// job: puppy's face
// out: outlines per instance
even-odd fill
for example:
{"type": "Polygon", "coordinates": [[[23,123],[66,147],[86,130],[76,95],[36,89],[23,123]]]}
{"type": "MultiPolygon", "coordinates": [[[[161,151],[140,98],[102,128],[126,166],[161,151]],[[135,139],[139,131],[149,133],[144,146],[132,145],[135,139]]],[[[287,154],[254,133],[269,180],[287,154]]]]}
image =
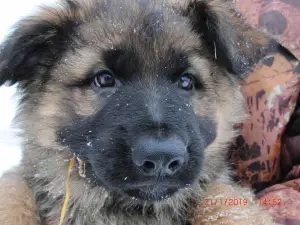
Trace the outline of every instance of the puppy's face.
{"type": "MultiPolygon", "coordinates": [[[[160,200],[171,196],[180,190],[194,185],[206,177],[212,178],[222,170],[224,161],[224,146],[233,136],[232,125],[239,120],[240,112],[234,104],[239,100],[237,78],[258,57],[263,40],[254,34],[250,36],[248,30],[240,24],[233,24],[236,19],[226,10],[220,9],[216,1],[192,1],[184,7],[175,9],[166,4],[138,0],[128,3],[121,1],[102,1],[67,1],[63,7],[55,9],[48,8],[35,17],[31,17],[22,21],[5,44],[1,56],[1,83],[7,81],[18,82],[24,94],[22,110],[20,112],[21,125],[27,132],[28,145],[53,151],[61,151],[74,153],[85,161],[87,179],[94,185],[103,186],[116,193],[144,200],[160,200]]],[[[32,158],[30,149],[24,157],[32,158]]]]}

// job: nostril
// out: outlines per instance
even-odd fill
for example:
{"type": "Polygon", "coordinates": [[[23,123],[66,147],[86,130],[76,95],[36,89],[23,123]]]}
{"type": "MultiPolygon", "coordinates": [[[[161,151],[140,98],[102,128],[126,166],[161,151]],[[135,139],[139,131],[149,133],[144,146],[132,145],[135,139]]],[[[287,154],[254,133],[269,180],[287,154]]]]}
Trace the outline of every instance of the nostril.
{"type": "Polygon", "coordinates": [[[173,161],[173,162],[169,164],[168,169],[172,171],[176,170],[179,166],[179,161],[177,160],[175,161],[173,161]]]}
{"type": "Polygon", "coordinates": [[[134,167],[138,173],[147,176],[172,176],[179,172],[187,162],[189,156],[184,143],[180,139],[172,138],[162,138],[158,139],[141,136],[137,141],[133,143],[132,148],[132,162],[134,167]]]}
{"type": "Polygon", "coordinates": [[[172,163],[171,161],[167,167],[168,170],[172,173],[176,172],[179,168],[180,169],[183,163],[183,160],[179,159],[175,159],[177,160],[173,160],[172,163]]]}
{"type": "Polygon", "coordinates": [[[150,161],[145,161],[143,165],[142,165],[144,169],[148,171],[152,171],[155,170],[155,163],[154,163],[150,161]]]}

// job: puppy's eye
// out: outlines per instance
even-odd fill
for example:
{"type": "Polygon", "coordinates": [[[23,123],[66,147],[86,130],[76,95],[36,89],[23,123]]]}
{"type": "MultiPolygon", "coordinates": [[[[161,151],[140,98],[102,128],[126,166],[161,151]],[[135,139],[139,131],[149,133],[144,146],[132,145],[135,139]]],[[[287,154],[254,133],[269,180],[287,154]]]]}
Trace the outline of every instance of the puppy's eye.
{"type": "Polygon", "coordinates": [[[181,75],[178,81],[178,86],[183,89],[185,90],[189,90],[193,89],[194,85],[195,82],[194,77],[192,74],[188,73],[185,73],[181,75]]]}
{"type": "Polygon", "coordinates": [[[103,87],[111,87],[115,86],[116,83],[114,75],[110,72],[106,70],[100,70],[95,73],[93,77],[93,82],[95,86],[100,88],[103,87]]]}

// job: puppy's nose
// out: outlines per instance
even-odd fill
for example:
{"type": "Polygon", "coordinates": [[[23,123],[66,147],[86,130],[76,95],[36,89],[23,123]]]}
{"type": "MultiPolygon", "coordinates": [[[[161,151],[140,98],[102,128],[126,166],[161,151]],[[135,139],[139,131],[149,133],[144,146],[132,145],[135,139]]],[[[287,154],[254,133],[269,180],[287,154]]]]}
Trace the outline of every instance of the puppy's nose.
{"type": "Polygon", "coordinates": [[[155,176],[161,174],[173,175],[180,170],[183,166],[187,159],[187,153],[186,148],[183,142],[177,139],[171,139],[159,140],[151,138],[140,138],[137,143],[133,148],[132,157],[133,163],[141,170],[144,175],[151,176],[155,176]]]}

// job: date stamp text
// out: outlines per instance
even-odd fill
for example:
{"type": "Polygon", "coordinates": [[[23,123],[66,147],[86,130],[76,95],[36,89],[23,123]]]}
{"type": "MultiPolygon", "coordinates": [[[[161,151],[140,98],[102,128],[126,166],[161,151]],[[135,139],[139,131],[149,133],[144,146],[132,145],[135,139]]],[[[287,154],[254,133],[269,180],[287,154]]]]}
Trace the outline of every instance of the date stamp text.
{"type": "MultiPolygon", "coordinates": [[[[246,206],[249,204],[249,200],[245,198],[221,198],[217,199],[213,198],[204,198],[202,202],[202,205],[206,207],[221,206],[227,206],[231,207],[238,206],[246,206]]],[[[263,206],[279,206],[283,204],[282,199],[278,198],[273,198],[267,197],[269,198],[263,198],[256,200],[258,204],[262,205],[263,206]]]]}

